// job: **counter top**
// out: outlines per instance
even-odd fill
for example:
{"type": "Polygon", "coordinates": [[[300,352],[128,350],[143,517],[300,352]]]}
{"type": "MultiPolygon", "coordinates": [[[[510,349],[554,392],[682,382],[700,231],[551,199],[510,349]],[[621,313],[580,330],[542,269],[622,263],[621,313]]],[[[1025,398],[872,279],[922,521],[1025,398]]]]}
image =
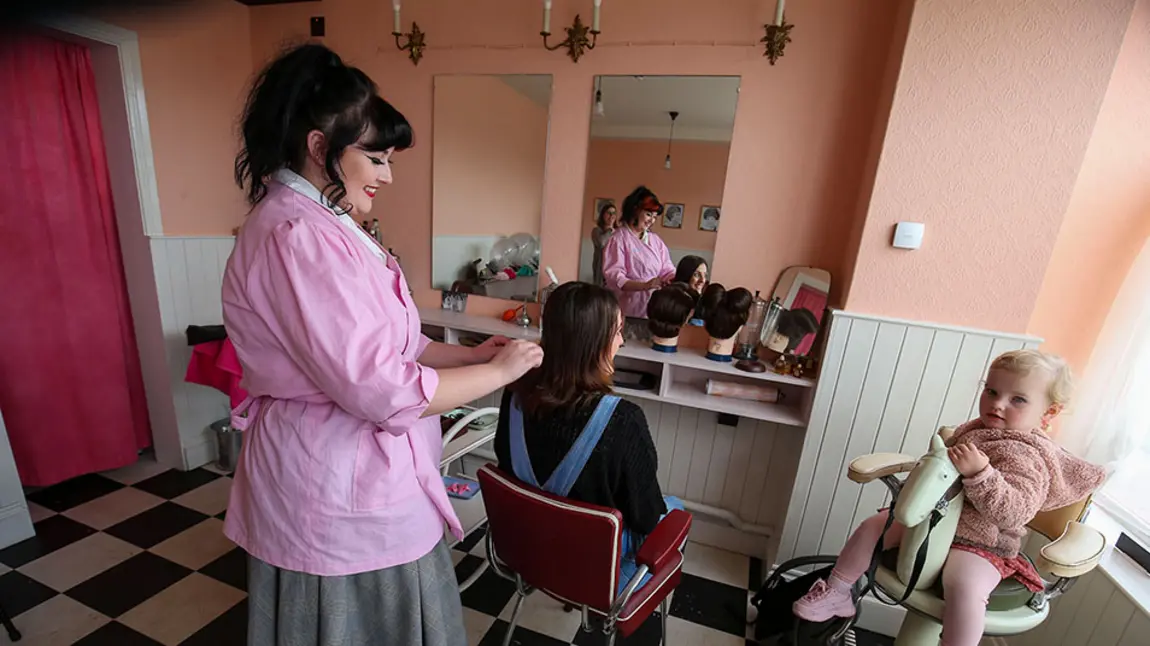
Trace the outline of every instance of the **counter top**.
{"type": "MultiPolygon", "coordinates": [[[[803,388],[813,388],[816,380],[777,374],[769,370],[762,373],[752,373],[739,370],[731,363],[723,363],[706,359],[701,349],[681,348],[679,352],[671,353],[658,352],[648,346],[629,343],[620,348],[617,356],[634,360],[680,367],[732,377],[763,381],[803,388]]],[[[540,329],[534,326],[526,328],[491,317],[482,317],[435,308],[420,308],[422,324],[490,335],[501,335],[511,338],[538,341],[540,337],[540,329]]]]}

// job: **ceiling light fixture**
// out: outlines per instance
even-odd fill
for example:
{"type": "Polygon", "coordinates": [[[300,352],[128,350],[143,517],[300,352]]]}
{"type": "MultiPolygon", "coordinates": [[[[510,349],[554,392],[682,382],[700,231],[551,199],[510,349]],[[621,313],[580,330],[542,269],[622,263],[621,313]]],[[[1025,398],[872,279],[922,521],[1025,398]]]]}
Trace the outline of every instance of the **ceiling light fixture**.
{"type": "Polygon", "coordinates": [[[664,163],[664,170],[671,170],[672,166],[671,151],[674,129],[676,120],[679,115],[679,111],[670,111],[669,114],[671,121],[668,143],[668,148],[664,163]]]}

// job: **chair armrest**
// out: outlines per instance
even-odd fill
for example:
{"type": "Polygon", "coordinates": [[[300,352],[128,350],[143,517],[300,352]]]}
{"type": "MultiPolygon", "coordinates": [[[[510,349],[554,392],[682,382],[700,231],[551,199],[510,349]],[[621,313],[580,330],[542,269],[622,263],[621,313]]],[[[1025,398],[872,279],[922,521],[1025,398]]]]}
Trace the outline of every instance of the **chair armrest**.
{"type": "Polygon", "coordinates": [[[1078,522],[1070,522],[1061,537],[1041,548],[1036,564],[1038,568],[1061,578],[1072,578],[1082,576],[1095,568],[1104,554],[1106,546],[1106,538],[1101,532],[1094,528],[1078,522]]]}
{"type": "Polygon", "coordinates": [[[658,523],[654,531],[646,537],[636,557],[636,563],[641,566],[646,565],[651,572],[658,572],[679,553],[680,548],[685,541],[692,522],[692,516],[687,512],[680,510],[672,510],[663,520],[658,523]]]}
{"type": "Polygon", "coordinates": [[[858,457],[851,461],[848,468],[848,478],[855,482],[865,484],[883,477],[908,472],[917,464],[917,458],[905,454],[891,453],[876,453],[858,457]]]}

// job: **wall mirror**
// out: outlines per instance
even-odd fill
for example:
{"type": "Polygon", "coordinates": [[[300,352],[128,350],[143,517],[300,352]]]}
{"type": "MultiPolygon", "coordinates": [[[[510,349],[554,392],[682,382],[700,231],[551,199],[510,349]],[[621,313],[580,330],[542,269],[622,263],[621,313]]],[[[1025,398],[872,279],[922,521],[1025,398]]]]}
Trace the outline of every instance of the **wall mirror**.
{"type": "Polygon", "coordinates": [[[596,77],[584,201],[579,280],[602,284],[601,250],[609,238],[623,229],[599,229],[600,213],[609,215],[612,206],[620,218],[625,197],[640,185],[648,187],[664,207],[649,229],[666,245],[672,265],[677,266],[686,255],[704,259],[708,278],[713,265],[713,254],[721,220],[723,192],[740,83],[739,77],[676,76],[602,76],[596,77]]]}
{"type": "Polygon", "coordinates": [[[433,88],[433,213],[432,288],[520,300],[535,299],[540,255],[539,237],[552,82],[551,75],[436,75],[433,88]]]}
{"type": "Polygon", "coordinates": [[[782,309],[771,328],[763,330],[763,343],[767,348],[776,352],[804,356],[808,354],[813,346],[826,310],[832,277],[828,271],[811,267],[789,267],[781,275],[771,298],[777,299],[782,309]]]}

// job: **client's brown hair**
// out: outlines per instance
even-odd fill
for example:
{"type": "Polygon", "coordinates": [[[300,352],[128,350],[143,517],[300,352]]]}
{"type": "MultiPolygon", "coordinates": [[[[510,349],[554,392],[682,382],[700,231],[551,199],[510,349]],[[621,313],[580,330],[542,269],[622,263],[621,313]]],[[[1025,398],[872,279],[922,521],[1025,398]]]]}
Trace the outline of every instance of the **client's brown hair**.
{"type": "Polygon", "coordinates": [[[691,289],[684,283],[671,283],[656,291],[652,295],[647,305],[648,328],[655,337],[666,338],[672,338],[678,336],[681,328],[687,321],[696,303],[697,297],[691,289]]]}
{"type": "Polygon", "coordinates": [[[720,283],[712,283],[704,290],[696,309],[696,317],[703,319],[705,328],[710,336],[717,339],[726,339],[734,336],[738,329],[746,323],[754,297],[749,290],[740,287],[727,291],[720,283]]]}
{"type": "Polygon", "coordinates": [[[568,282],[559,286],[547,299],[541,344],[545,355],[540,367],[531,371],[510,387],[525,415],[537,415],[563,408],[576,409],[594,395],[611,393],[611,373],[607,357],[610,346],[619,330],[619,306],[614,294],[602,287],[580,282],[568,282]]]}

